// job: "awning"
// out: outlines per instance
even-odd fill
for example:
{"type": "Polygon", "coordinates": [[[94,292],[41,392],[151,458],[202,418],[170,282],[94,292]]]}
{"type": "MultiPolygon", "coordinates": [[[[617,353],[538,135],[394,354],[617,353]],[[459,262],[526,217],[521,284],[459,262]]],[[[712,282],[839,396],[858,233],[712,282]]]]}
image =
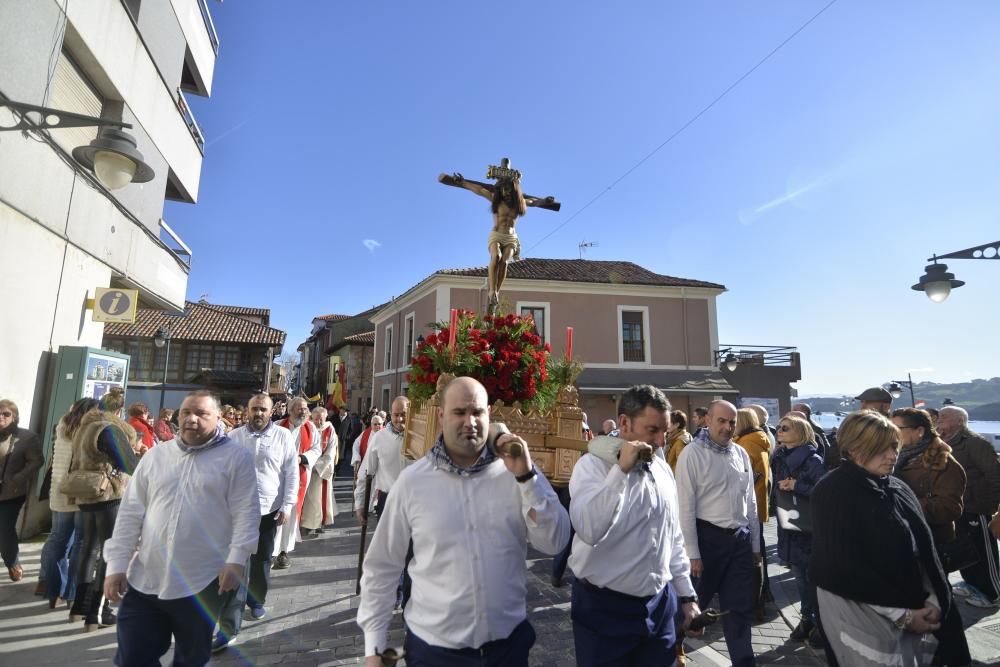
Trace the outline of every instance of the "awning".
{"type": "Polygon", "coordinates": [[[581,393],[620,393],[637,384],[651,384],[665,393],[682,394],[738,394],[738,390],[728,383],[720,371],[639,369],[623,368],[585,368],[576,381],[581,393]]]}

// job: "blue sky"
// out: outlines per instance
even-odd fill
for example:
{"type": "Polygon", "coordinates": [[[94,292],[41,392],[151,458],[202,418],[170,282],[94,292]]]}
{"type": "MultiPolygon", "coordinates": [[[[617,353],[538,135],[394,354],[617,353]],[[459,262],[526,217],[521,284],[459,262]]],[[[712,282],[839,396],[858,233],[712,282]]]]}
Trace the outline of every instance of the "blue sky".
{"type": "Polygon", "coordinates": [[[436,184],[438,173],[456,171],[477,179],[502,156],[510,156],[529,194],[556,196],[564,205],[560,213],[532,209],[518,224],[525,256],[577,258],[580,241],[597,242],[588,259],[630,260],[660,273],[723,283],[730,290],[717,300],[722,343],[799,346],[804,369],[799,393],[848,393],[914,372],[914,380],[955,381],[1000,375],[996,297],[1000,262],[951,260],[948,267],[968,283],[940,305],[911,290],[929,256],[998,240],[1000,227],[1000,2],[870,2],[839,0],[693,123],[622,180],[608,188],[823,8],[829,0],[730,2],[360,3],[290,1],[210,4],[221,41],[212,98],[190,100],[208,142],[198,205],[168,204],[165,218],[195,251],[188,298],[272,308],[272,324],[289,332],[288,352],[304,339],[315,314],[358,312],[403,292],[436,269],[484,265],[489,204],[474,195],[436,184]]]}

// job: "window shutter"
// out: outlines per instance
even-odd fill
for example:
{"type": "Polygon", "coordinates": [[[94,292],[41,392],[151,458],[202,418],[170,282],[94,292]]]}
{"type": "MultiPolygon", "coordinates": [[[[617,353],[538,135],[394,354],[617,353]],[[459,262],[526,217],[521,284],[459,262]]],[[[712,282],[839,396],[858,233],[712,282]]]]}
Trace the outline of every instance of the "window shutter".
{"type": "MultiPolygon", "coordinates": [[[[103,109],[103,101],[72,61],[64,53],[60,53],[53,78],[48,102],[48,106],[59,110],[96,117],[100,117],[103,109]]],[[[99,127],[56,129],[50,131],[52,137],[67,153],[79,146],[85,146],[98,136],[99,127]]]]}

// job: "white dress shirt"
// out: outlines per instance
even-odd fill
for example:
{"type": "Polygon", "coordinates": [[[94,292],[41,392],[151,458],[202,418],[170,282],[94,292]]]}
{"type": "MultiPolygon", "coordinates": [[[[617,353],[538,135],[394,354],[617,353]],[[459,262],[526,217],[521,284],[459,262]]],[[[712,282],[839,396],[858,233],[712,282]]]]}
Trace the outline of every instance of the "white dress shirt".
{"type": "MultiPolygon", "coordinates": [[[[387,493],[391,490],[402,471],[409,463],[402,453],[403,434],[394,432],[391,427],[386,427],[370,436],[367,449],[358,472],[358,480],[363,481],[366,475],[374,475],[372,488],[387,493]]],[[[355,507],[363,507],[365,483],[358,483],[355,487],[354,493],[355,499],[355,507]]]]}
{"type": "Polygon", "coordinates": [[[406,608],[406,622],[412,632],[431,645],[449,648],[477,648],[489,641],[505,638],[526,618],[526,558],[528,541],[543,554],[557,554],[569,540],[569,519],[547,480],[540,474],[520,484],[499,459],[474,475],[456,475],[425,456],[402,472],[389,497],[366,556],[357,621],[364,632],[366,656],[385,649],[399,579],[411,538],[414,552],[407,569],[412,580],[412,594],[406,608]],[[527,516],[533,508],[534,519],[527,516]]]}
{"type": "Polygon", "coordinates": [[[575,464],[569,484],[571,498],[570,515],[576,533],[568,563],[576,576],[598,586],[634,596],[650,596],[658,594],[671,580],[678,595],[687,596],[695,594],[690,578],[690,565],[686,553],[680,523],[676,488],[671,470],[661,458],[655,456],[646,471],[639,463],[626,475],[618,465],[613,465],[591,454],[585,454],[575,464]]]}
{"type": "Polygon", "coordinates": [[[706,442],[696,438],[681,451],[675,472],[682,527],[688,555],[691,559],[700,559],[696,519],[700,519],[722,528],[749,527],[753,553],[759,553],[759,524],[751,463],[748,453],[742,447],[731,442],[724,453],[713,450],[706,442]]]}
{"type": "Polygon", "coordinates": [[[128,585],[145,594],[155,595],[161,599],[177,599],[195,595],[215,579],[225,563],[244,565],[258,544],[260,515],[254,462],[250,453],[237,442],[227,439],[217,445],[182,449],[175,440],[164,442],[148,450],[139,463],[122,499],[112,537],[105,543],[104,552],[108,575],[128,572],[128,585]]]}
{"type": "Polygon", "coordinates": [[[352,455],[351,462],[352,466],[356,463],[360,464],[362,459],[361,454],[361,442],[365,432],[361,432],[363,433],[354,440],[352,447],[352,455]]]}
{"type": "Polygon", "coordinates": [[[299,484],[298,464],[299,459],[291,433],[288,429],[269,421],[264,430],[260,432],[253,431],[248,423],[230,432],[229,437],[240,444],[253,455],[256,469],[257,487],[261,515],[269,514],[278,510],[290,514],[296,503],[299,484]]]}

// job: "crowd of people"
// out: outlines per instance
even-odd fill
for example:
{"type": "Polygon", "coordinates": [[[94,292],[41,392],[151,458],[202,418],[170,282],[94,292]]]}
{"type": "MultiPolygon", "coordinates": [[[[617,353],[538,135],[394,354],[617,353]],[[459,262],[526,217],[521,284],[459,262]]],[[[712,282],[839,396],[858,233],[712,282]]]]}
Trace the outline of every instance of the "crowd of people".
{"type": "MultiPolygon", "coordinates": [[[[48,488],[53,527],[44,546],[38,593],[89,631],[116,624],[118,665],[152,664],[174,644],[175,664],[203,664],[240,634],[244,618],[266,619],[271,568],[289,568],[295,543],[322,533],[338,513],[331,482],[338,470],[355,480],[354,511],[364,525],[372,512],[379,520],[364,562],[357,621],[364,633],[366,664],[375,667],[390,650],[387,631],[395,609],[402,608],[407,629],[404,646],[408,665],[526,665],[535,634],[526,614],[526,545],[554,557],[553,583],[560,586],[567,563],[573,574],[570,618],[578,665],[683,665],[685,637],[701,635],[705,609],[717,596],[723,633],[733,665],[756,665],[751,636],[770,597],[763,524],[776,520],[778,558],[787,565],[798,589],[802,616],[790,638],[823,649],[832,665],[970,665],[958,601],[980,608],[999,607],[1000,460],[989,442],[969,430],[967,412],[955,405],[935,411],[891,407],[892,397],[879,387],[860,394],[861,409],[847,416],[835,433],[824,433],[805,404],[796,404],[771,427],[765,408],[716,400],[687,417],[651,385],[632,386],[595,436],[582,416],[587,452],[576,463],[567,488],[555,489],[534,464],[525,439],[490,421],[485,388],[471,378],[458,378],[445,387],[437,414],[442,432],[426,457],[412,462],[401,450],[410,401],[397,396],[386,413],[374,408],[363,416],[308,404],[304,397],[275,402],[266,394],[253,395],[244,407],[223,406],[209,391],[192,391],[176,411],[162,410],[155,422],[141,402],[125,406],[121,391],[77,401],[56,426],[48,488]],[[210,525],[204,521],[204,507],[215,508],[210,525]],[[960,572],[962,583],[948,583],[952,572],[960,572]]],[[[39,437],[20,427],[16,404],[0,399],[0,550],[11,581],[22,579],[15,520],[44,462],[39,437]]]]}

